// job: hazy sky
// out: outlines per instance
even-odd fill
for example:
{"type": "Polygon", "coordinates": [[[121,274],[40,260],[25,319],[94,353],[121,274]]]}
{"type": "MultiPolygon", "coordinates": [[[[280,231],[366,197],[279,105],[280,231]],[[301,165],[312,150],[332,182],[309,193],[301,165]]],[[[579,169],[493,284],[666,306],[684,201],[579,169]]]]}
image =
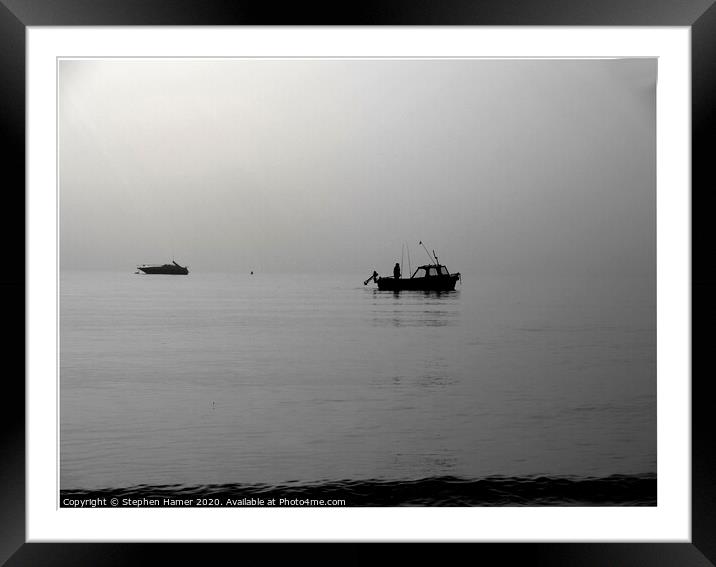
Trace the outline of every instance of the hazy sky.
{"type": "Polygon", "coordinates": [[[410,246],[413,266],[428,259],[418,243],[422,238],[454,272],[524,275],[599,274],[655,276],[656,155],[655,144],[656,59],[572,61],[442,60],[425,61],[373,60],[61,61],[59,77],[60,217],[61,268],[133,270],[138,263],[161,263],[174,258],[196,271],[355,273],[367,277],[374,268],[387,275],[406,241],[410,246]]]}

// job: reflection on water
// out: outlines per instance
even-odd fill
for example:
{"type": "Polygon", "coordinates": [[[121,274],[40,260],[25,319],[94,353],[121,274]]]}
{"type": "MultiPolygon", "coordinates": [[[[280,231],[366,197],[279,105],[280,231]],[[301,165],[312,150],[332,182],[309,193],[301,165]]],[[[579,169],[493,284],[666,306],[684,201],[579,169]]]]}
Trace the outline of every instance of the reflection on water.
{"type": "Polygon", "coordinates": [[[380,291],[375,288],[367,291],[371,300],[371,312],[374,316],[372,321],[374,326],[414,327],[441,327],[457,325],[460,312],[460,291],[380,291]]]}
{"type": "Polygon", "coordinates": [[[360,277],[325,277],[319,287],[314,276],[241,276],[193,274],[185,278],[104,273],[62,273],[60,284],[60,445],[62,489],[165,484],[281,483],[372,479],[481,478],[492,475],[606,476],[656,471],[656,355],[653,304],[643,292],[597,300],[587,281],[559,291],[473,277],[456,292],[379,292],[363,286],[360,277]]]}

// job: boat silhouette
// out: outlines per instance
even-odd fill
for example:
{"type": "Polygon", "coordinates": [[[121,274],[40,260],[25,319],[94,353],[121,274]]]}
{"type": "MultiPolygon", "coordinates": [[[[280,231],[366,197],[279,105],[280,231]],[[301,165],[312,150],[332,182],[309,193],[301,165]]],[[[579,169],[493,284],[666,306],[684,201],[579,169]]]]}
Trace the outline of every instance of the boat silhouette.
{"type": "Polygon", "coordinates": [[[374,278],[379,290],[399,291],[404,290],[439,291],[450,291],[454,290],[457,282],[460,278],[460,273],[450,273],[445,265],[435,263],[418,267],[410,278],[380,277],[374,278]]]}
{"type": "Polygon", "coordinates": [[[165,264],[161,265],[155,264],[145,264],[137,266],[137,269],[146,274],[180,275],[187,275],[189,272],[188,268],[181,266],[173,260],[171,264],[165,264]]]}
{"type": "MultiPolygon", "coordinates": [[[[429,258],[435,262],[419,266],[408,279],[400,277],[399,263],[395,266],[394,277],[380,277],[376,271],[364,282],[364,286],[372,280],[377,284],[379,290],[395,291],[408,290],[433,291],[454,291],[457,281],[462,279],[459,272],[450,273],[446,266],[439,263],[438,258],[433,250],[432,257],[426,248],[429,258]]],[[[419,244],[425,248],[421,240],[419,244]]]]}

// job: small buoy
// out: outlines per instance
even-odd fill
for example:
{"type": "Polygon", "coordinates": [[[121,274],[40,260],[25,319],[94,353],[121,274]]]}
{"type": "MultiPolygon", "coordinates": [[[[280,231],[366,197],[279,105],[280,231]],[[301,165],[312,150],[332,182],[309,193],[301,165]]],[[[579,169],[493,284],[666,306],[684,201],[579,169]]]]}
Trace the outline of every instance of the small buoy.
{"type": "Polygon", "coordinates": [[[252,271],[249,273],[252,275],[255,273],[252,271]]]}

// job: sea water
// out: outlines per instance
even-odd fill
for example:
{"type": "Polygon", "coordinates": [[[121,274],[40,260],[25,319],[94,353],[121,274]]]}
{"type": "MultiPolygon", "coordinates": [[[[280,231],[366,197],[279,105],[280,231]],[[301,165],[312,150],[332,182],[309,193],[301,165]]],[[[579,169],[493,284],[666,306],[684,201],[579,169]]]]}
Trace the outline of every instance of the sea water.
{"type": "Polygon", "coordinates": [[[60,488],[67,493],[170,486],[173,493],[191,492],[196,487],[254,487],[321,486],[336,493],[368,494],[361,502],[398,504],[563,503],[583,501],[566,493],[564,482],[607,482],[614,490],[597,503],[655,504],[656,460],[656,312],[654,283],[618,278],[529,279],[466,274],[453,293],[383,292],[363,283],[366,274],[322,275],[192,273],[187,276],[62,271],[60,275],[60,488]],[[540,497],[520,493],[537,486],[540,497]],[[386,486],[391,496],[374,496],[386,486]],[[411,492],[402,501],[400,490],[411,492]]]}

